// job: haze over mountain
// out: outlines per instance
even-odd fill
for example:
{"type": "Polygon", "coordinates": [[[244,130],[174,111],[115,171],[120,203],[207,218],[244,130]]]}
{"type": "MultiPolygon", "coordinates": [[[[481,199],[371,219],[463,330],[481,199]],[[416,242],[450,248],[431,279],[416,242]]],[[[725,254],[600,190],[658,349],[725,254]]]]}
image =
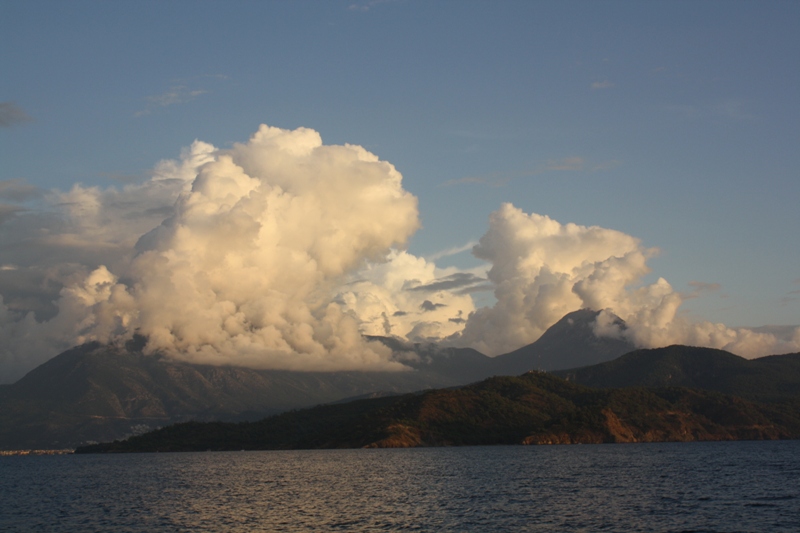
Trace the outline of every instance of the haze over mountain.
{"type": "Polygon", "coordinates": [[[142,353],[147,340],[140,336],[122,345],[105,345],[95,342],[68,350],[32,371],[16,383],[0,388],[0,448],[66,448],[88,441],[111,440],[151,428],[186,420],[222,420],[254,419],[277,412],[371,394],[385,395],[467,384],[493,375],[516,374],[544,367],[552,369],[573,367],[576,361],[595,363],[609,360],[633,349],[631,345],[617,339],[598,337],[592,333],[599,312],[583,310],[568,314],[539,340],[522,350],[493,359],[469,348],[445,348],[430,343],[414,344],[395,338],[381,337],[371,339],[391,349],[394,357],[410,370],[402,372],[302,372],[248,369],[241,367],[193,364],[142,353]]]}

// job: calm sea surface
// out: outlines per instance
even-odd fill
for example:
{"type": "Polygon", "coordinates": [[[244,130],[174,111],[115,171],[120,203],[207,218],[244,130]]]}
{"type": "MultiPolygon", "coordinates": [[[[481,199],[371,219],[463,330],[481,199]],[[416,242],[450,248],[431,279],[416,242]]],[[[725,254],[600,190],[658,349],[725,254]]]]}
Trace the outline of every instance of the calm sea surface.
{"type": "Polygon", "coordinates": [[[683,443],[611,445],[484,447],[395,450],[333,450],[163,454],[0,457],[0,531],[94,532],[236,531],[698,531],[731,532],[800,531],[800,441],[771,442],[683,443]]]}

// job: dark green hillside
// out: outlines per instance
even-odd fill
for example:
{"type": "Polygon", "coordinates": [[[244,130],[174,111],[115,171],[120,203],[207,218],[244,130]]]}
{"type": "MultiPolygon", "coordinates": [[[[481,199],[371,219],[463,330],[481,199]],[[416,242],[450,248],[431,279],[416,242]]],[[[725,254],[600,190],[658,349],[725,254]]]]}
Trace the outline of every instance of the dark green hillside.
{"type": "Polygon", "coordinates": [[[749,400],[765,402],[784,402],[788,400],[800,400],[800,354],[777,355],[748,360],[725,351],[705,348],[675,345],[663,348],[634,351],[612,361],[577,369],[558,371],[553,373],[578,384],[594,387],[664,387],[677,386],[711,390],[742,397],[749,400]]]}
{"type": "Polygon", "coordinates": [[[316,407],[282,414],[258,422],[201,424],[193,423],[176,425],[123,441],[79,448],[76,453],[325,448],[436,446],[462,445],[636,442],[800,438],[800,419],[788,416],[778,421],[772,419],[773,413],[759,404],[714,392],[674,388],[591,389],[544,373],[529,373],[518,377],[496,377],[465,387],[316,407]]]}

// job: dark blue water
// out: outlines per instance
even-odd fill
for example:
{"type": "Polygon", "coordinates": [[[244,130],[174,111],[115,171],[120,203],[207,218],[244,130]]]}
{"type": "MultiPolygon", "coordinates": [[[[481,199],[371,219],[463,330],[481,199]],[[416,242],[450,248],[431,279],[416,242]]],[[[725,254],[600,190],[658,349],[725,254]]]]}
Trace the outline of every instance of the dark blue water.
{"type": "Polygon", "coordinates": [[[290,451],[125,455],[0,457],[0,531],[84,532],[89,531],[159,532],[164,531],[218,532],[271,531],[631,531],[800,532],[800,441],[776,442],[676,443],[615,445],[482,447],[434,449],[290,451]]]}

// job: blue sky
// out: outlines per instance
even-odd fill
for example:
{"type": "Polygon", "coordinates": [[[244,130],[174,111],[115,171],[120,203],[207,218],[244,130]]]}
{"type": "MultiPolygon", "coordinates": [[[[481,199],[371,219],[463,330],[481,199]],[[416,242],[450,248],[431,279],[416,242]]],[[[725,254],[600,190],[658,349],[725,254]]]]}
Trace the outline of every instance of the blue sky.
{"type": "MultiPolygon", "coordinates": [[[[800,71],[800,5],[796,2],[425,2],[421,1],[267,2],[55,2],[3,1],[0,99],[22,114],[0,129],[0,180],[22,180],[38,188],[68,190],[75,182],[106,187],[147,180],[156,162],[175,157],[196,138],[222,148],[247,139],[262,123],[289,129],[304,126],[318,131],[326,144],[357,144],[395,165],[403,175],[403,187],[418,198],[422,228],[411,238],[409,252],[424,257],[474,241],[486,232],[488,215],[509,201],[526,213],[545,214],[560,222],[616,229],[660,250],[643,284],[664,276],[676,290],[687,293],[705,286],[702,297],[686,299],[681,309],[690,316],[734,326],[800,324],[800,71]]],[[[439,259],[439,266],[471,267],[481,263],[467,252],[439,259]]]]}

